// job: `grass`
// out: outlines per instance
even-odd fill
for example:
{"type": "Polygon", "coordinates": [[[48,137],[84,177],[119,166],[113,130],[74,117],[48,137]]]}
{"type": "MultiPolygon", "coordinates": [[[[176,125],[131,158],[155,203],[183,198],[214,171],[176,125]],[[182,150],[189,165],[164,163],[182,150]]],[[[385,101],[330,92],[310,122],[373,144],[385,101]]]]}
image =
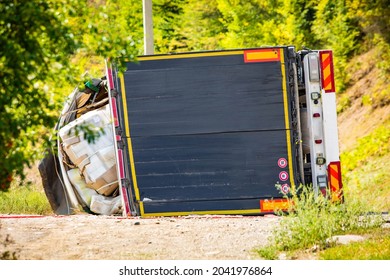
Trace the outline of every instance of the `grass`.
{"type": "Polygon", "coordinates": [[[322,196],[315,196],[309,187],[302,187],[293,193],[292,199],[292,209],[290,209],[289,214],[282,219],[279,226],[274,230],[268,246],[261,248],[257,251],[262,258],[269,259],[277,259],[280,253],[287,252],[291,255],[297,252],[313,248],[317,250],[322,250],[332,245],[326,240],[335,234],[344,234],[359,230],[367,230],[378,227],[382,222],[381,216],[377,215],[367,215],[369,208],[365,206],[360,202],[350,201],[344,204],[333,203],[328,199],[322,196]]]}
{"type": "Polygon", "coordinates": [[[30,168],[25,168],[26,178],[25,182],[18,179],[16,179],[12,182],[11,187],[7,192],[0,192],[0,214],[25,214],[44,215],[53,214],[51,207],[45,194],[41,182],[41,178],[38,169],[38,162],[30,168]]]}
{"type": "Polygon", "coordinates": [[[53,213],[51,209],[50,205],[43,191],[37,186],[13,186],[9,191],[5,192],[0,192],[0,214],[34,214],[45,215],[53,213]]]}
{"type": "Polygon", "coordinates": [[[368,163],[374,157],[381,157],[390,154],[390,147],[389,143],[390,135],[390,119],[387,119],[385,123],[384,123],[378,127],[368,135],[359,139],[357,142],[357,145],[350,150],[342,153],[341,157],[345,172],[346,171],[351,171],[368,163]]]}
{"type": "Polygon", "coordinates": [[[345,186],[345,194],[348,201],[351,198],[359,199],[366,204],[370,205],[371,211],[390,211],[390,189],[388,183],[390,180],[390,154],[380,157],[373,157],[368,163],[353,170],[344,172],[343,175],[343,179],[345,186]]]}
{"type": "Polygon", "coordinates": [[[364,235],[368,235],[368,239],[362,242],[357,242],[342,246],[338,246],[331,248],[327,249],[320,253],[319,258],[325,260],[390,260],[390,229],[380,228],[367,231],[364,235]]]}
{"type": "Polygon", "coordinates": [[[371,206],[372,211],[390,211],[390,189],[387,184],[390,180],[390,119],[387,119],[384,123],[374,130],[368,135],[358,140],[356,145],[349,150],[341,154],[342,171],[345,188],[345,192],[347,199],[359,199],[367,204],[371,206]]]}

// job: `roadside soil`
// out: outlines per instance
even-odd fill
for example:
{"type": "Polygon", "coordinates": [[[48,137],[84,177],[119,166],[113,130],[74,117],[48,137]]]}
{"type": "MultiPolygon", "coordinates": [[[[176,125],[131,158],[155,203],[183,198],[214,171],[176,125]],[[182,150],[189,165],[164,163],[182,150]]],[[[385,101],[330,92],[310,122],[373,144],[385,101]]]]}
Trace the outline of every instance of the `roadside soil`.
{"type": "Polygon", "coordinates": [[[145,260],[236,260],[260,259],[255,250],[267,244],[268,238],[279,221],[279,217],[271,215],[250,217],[236,216],[204,216],[141,218],[127,218],[85,215],[74,215],[70,216],[0,216],[0,253],[5,251],[16,252],[17,259],[30,260],[145,260]],[[8,235],[12,243],[5,247],[1,245],[8,235]]]}

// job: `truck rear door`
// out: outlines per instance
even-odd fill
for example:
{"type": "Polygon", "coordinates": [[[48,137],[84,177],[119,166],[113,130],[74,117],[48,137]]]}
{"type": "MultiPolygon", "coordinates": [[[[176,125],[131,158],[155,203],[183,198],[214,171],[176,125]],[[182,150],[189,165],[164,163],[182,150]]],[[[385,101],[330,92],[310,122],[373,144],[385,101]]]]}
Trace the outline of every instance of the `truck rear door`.
{"type": "Polygon", "coordinates": [[[267,202],[272,199],[281,206],[285,201],[280,199],[296,184],[296,165],[294,158],[291,105],[292,96],[287,64],[287,47],[277,47],[240,50],[147,56],[138,57],[138,63],[128,63],[126,71],[121,75],[114,69],[109,71],[112,89],[117,93],[114,99],[114,109],[119,121],[116,129],[119,153],[119,172],[122,184],[126,215],[163,216],[198,214],[258,214],[274,210],[267,202]]]}

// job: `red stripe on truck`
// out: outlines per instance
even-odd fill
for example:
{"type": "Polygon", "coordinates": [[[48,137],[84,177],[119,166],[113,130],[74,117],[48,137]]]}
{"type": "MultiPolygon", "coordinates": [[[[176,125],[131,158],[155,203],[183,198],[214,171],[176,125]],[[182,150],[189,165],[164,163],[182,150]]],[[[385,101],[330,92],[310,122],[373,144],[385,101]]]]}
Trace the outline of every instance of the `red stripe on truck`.
{"type": "Polygon", "coordinates": [[[319,54],[320,58],[321,80],[322,87],[325,92],[326,93],[335,92],[334,72],[332,51],[328,50],[324,51],[320,51],[319,54]]]}
{"type": "Polygon", "coordinates": [[[331,162],[328,166],[328,175],[329,187],[332,201],[338,201],[342,202],[343,200],[342,182],[341,173],[341,166],[339,161],[335,162],[331,162]]]}

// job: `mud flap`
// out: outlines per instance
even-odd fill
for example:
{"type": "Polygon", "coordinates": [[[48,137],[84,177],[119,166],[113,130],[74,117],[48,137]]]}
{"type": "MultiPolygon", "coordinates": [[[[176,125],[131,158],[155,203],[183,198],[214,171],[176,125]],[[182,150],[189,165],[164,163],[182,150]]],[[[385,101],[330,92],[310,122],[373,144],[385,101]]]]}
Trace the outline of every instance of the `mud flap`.
{"type": "Polygon", "coordinates": [[[44,190],[52,209],[56,214],[63,215],[71,214],[71,210],[69,202],[69,198],[64,190],[62,179],[62,174],[59,165],[58,157],[53,154],[51,150],[48,150],[46,156],[40,163],[38,168],[41,176],[44,190]]]}

